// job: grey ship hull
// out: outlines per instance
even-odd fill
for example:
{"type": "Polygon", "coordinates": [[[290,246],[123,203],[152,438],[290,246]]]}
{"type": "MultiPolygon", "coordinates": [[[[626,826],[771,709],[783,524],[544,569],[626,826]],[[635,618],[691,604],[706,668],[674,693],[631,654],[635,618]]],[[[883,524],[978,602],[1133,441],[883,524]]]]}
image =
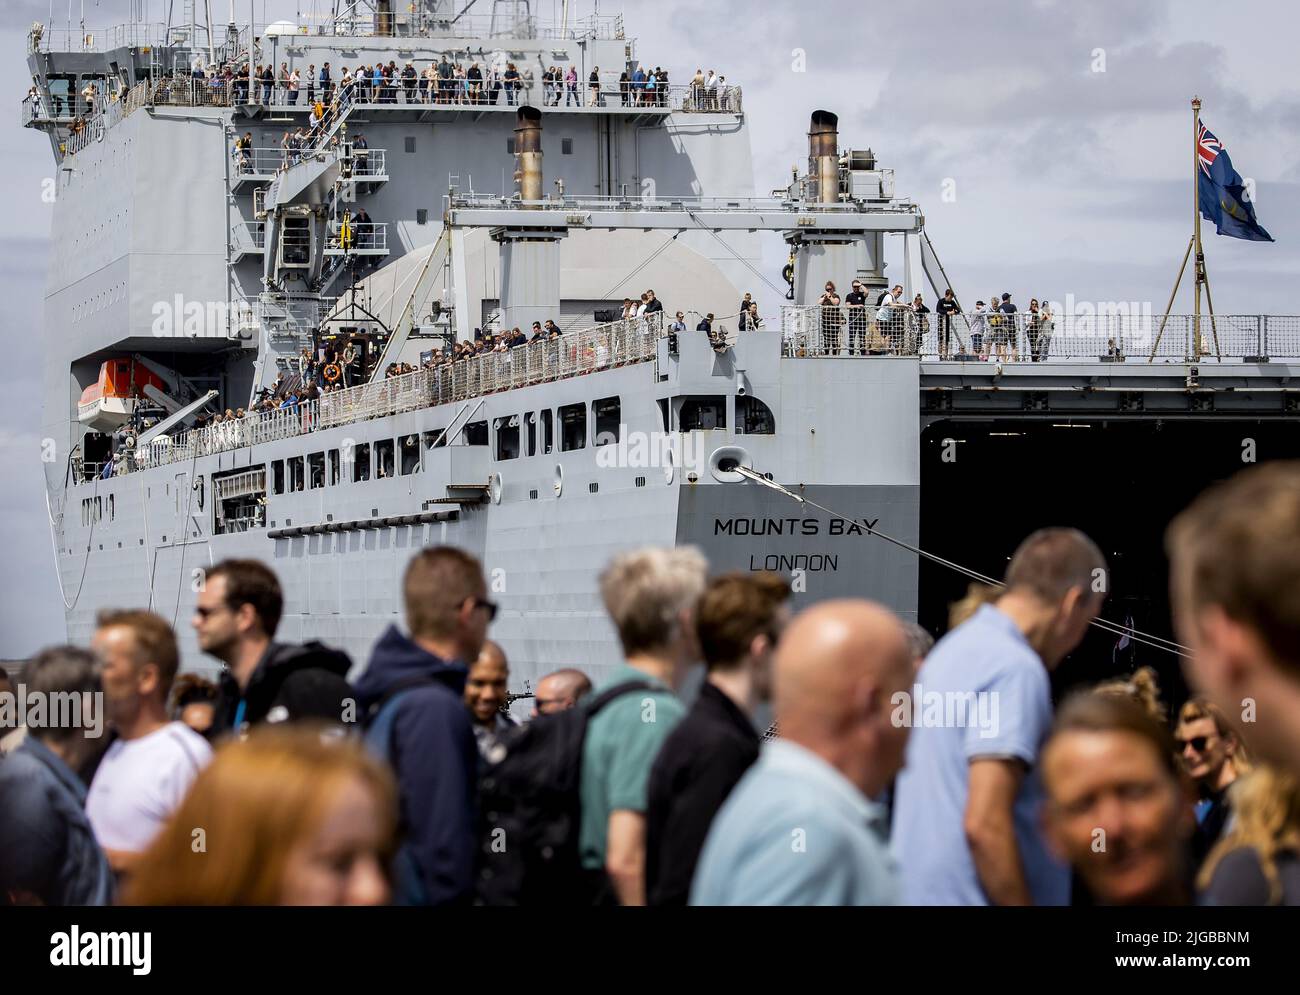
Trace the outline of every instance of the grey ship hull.
{"type": "MultiPolygon", "coordinates": [[[[615,553],[644,545],[695,544],[716,571],[774,569],[794,577],[797,603],[849,596],[874,598],[909,618],[916,617],[917,565],[914,556],[867,534],[869,526],[914,544],[919,536],[918,369],[916,362],[881,357],[847,364],[833,360],[781,359],[779,333],[747,335],[732,352],[746,367],[751,395],[767,402],[776,417],[775,435],[746,435],[723,429],[686,433],[699,457],[695,466],[615,465],[595,447],[495,461],[494,446],[451,445],[426,452],[423,466],[414,473],[267,496],[266,529],[216,535],[210,482],[200,509],[192,480],[310,453],[446,428],[462,405],[430,407],[71,487],[59,561],[72,642],[88,641],[98,609],[120,605],[148,605],[176,624],[186,667],[208,671],[217,665],[198,650],[189,623],[202,570],[224,557],[257,557],[281,577],[287,600],[278,639],[320,639],[345,649],[359,668],[384,626],[401,623],[401,575],[412,553],[425,546],[449,542],[481,558],[500,613],[491,633],[510,657],[512,691],[560,666],[579,666],[597,679],[619,662],[619,648],[599,601],[597,574],[615,553]],[[499,474],[499,498],[457,508],[450,520],[283,537],[283,529],[330,521],[377,521],[424,513],[455,484],[487,480],[499,474]],[[755,468],[797,491],[808,481],[806,496],[862,524],[855,528],[753,483],[715,480],[710,458],[728,447],[740,447],[755,468]],[[88,525],[76,517],[80,500],[111,500],[114,513],[88,525]]],[[[657,383],[658,363],[647,362],[485,396],[474,418],[495,418],[618,396],[626,433],[662,433],[658,398],[724,393],[734,414],[734,373],[718,365],[702,334],[687,334],[657,383]]]]}

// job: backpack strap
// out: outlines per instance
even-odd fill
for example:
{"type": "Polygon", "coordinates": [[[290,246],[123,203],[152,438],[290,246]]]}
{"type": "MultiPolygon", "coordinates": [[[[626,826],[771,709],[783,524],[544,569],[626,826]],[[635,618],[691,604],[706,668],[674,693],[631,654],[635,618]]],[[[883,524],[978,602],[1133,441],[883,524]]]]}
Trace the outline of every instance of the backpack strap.
{"type": "Polygon", "coordinates": [[[608,704],[622,695],[635,692],[656,691],[662,693],[671,693],[661,686],[642,681],[631,681],[606,689],[591,699],[584,707],[588,720],[608,704]]]}

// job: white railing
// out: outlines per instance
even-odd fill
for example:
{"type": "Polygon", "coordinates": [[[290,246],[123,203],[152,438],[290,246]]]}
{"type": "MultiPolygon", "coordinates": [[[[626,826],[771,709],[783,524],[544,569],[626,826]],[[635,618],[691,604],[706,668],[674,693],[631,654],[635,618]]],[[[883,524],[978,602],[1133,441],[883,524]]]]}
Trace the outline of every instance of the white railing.
{"type": "Polygon", "coordinates": [[[418,77],[406,80],[398,75],[377,85],[370,76],[353,78],[344,84],[341,68],[331,80],[328,93],[319,81],[302,79],[295,90],[283,78],[267,83],[255,76],[250,82],[246,69],[242,74],[196,77],[186,74],[163,78],[154,85],[153,103],[180,106],[225,106],[249,104],[307,111],[318,101],[336,113],[356,104],[366,107],[420,106],[440,108],[529,105],[559,108],[624,108],[632,110],[701,113],[742,113],[742,88],[732,84],[710,87],[676,82],[651,90],[620,79],[614,73],[602,73],[598,87],[593,88],[586,77],[578,79],[571,90],[565,81],[547,82],[535,67],[523,70],[518,81],[492,75],[486,65],[478,64],[482,80],[471,80],[462,75],[449,79],[426,79],[422,74],[427,64],[420,64],[418,77]]]}
{"type": "Polygon", "coordinates": [[[167,24],[136,22],[116,25],[105,29],[47,26],[41,26],[39,33],[34,30],[28,32],[28,52],[106,52],[117,48],[165,45],[175,36],[176,28],[168,29],[167,24]]]}
{"type": "Polygon", "coordinates": [[[174,439],[161,437],[135,451],[132,470],[161,465],[414,410],[461,401],[502,390],[577,376],[604,369],[652,360],[664,327],[662,311],[640,320],[617,321],[562,335],[557,340],[536,342],[503,351],[486,353],[339,391],[329,392],[316,399],[287,404],[271,412],[259,412],[184,433],[174,439]]]}
{"type": "Polygon", "coordinates": [[[1023,310],[1012,314],[977,312],[953,315],[946,323],[936,313],[917,314],[906,308],[896,309],[888,320],[877,320],[877,309],[871,306],[858,310],[811,305],[782,307],[783,352],[788,357],[828,357],[872,354],[1021,362],[1136,361],[1151,358],[1162,361],[1197,361],[1220,357],[1227,359],[1300,359],[1300,315],[1201,315],[1198,338],[1196,316],[1138,313],[1075,314],[1049,317],[1023,310]]]}

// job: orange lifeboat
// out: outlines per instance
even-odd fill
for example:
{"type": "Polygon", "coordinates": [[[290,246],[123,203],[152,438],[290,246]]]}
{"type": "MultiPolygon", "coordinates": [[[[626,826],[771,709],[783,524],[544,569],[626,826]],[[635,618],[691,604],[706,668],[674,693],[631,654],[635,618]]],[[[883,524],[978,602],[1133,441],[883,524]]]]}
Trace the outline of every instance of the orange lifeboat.
{"type": "Polygon", "coordinates": [[[162,391],[167,392],[167,382],[142,364],[127,358],[107,359],[101,366],[98,381],[84,390],[79,403],[78,415],[80,423],[95,431],[108,433],[128,422],[135,412],[137,405],[145,399],[144,388],[151,385],[162,391]]]}

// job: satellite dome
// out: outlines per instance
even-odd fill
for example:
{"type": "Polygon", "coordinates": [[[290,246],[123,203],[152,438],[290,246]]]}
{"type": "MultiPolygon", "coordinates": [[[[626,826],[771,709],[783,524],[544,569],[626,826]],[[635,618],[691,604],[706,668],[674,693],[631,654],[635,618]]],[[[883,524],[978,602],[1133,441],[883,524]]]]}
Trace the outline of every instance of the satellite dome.
{"type": "Polygon", "coordinates": [[[299,30],[298,25],[291,21],[285,20],[281,20],[272,23],[265,28],[264,36],[291,35],[297,34],[299,30]]]}

